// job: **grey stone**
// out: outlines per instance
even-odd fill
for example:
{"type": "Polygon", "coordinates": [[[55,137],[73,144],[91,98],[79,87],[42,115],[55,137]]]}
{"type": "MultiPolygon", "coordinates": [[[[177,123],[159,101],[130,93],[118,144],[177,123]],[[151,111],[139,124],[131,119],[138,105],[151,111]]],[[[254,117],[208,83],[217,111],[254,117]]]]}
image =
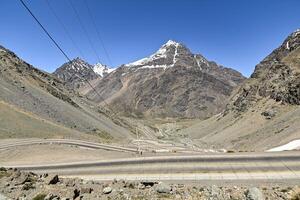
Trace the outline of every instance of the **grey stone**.
{"type": "Polygon", "coordinates": [[[277,112],[275,110],[271,109],[272,110],[268,110],[261,113],[262,115],[266,117],[266,119],[270,119],[274,117],[275,117],[277,112]]]}
{"type": "Polygon", "coordinates": [[[57,184],[59,182],[59,178],[58,175],[49,175],[45,180],[46,183],[50,185],[53,184],[57,184]]]}
{"type": "Polygon", "coordinates": [[[50,193],[43,199],[46,200],[56,200],[60,199],[58,196],[52,193],[50,193]]]}
{"type": "Polygon", "coordinates": [[[156,184],[155,190],[159,193],[170,193],[171,191],[171,187],[169,185],[162,182],[160,183],[157,185],[156,184]]]}
{"type": "Polygon", "coordinates": [[[94,190],[93,189],[89,187],[84,187],[86,188],[81,188],[80,192],[81,190],[81,193],[90,193],[94,190]]]}
{"type": "Polygon", "coordinates": [[[4,195],[0,193],[0,200],[10,200],[10,198],[9,198],[4,195]]]}
{"type": "Polygon", "coordinates": [[[224,199],[222,193],[223,193],[221,189],[218,187],[214,185],[211,187],[211,196],[213,200],[219,200],[224,199]]]}
{"type": "Polygon", "coordinates": [[[265,200],[265,198],[263,194],[258,188],[254,187],[249,189],[248,189],[246,193],[246,199],[249,200],[265,200]]]}
{"type": "Polygon", "coordinates": [[[108,194],[112,192],[112,188],[110,187],[105,187],[103,190],[104,195],[105,194],[108,194]]]}

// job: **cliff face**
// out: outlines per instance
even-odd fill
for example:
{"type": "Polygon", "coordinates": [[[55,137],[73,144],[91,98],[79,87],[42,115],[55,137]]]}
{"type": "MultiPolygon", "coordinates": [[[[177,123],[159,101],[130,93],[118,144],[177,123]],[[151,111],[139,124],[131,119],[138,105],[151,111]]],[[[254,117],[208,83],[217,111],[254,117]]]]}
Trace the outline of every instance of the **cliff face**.
{"type": "Polygon", "coordinates": [[[227,149],[259,151],[260,150],[267,150],[277,146],[283,145],[299,138],[300,130],[300,50],[300,30],[298,30],[287,37],[281,45],[256,66],[254,73],[239,87],[234,92],[228,103],[224,112],[209,119],[201,122],[180,132],[187,134],[200,144],[227,149]]]}
{"type": "Polygon", "coordinates": [[[262,98],[270,98],[280,102],[295,105],[300,105],[300,49],[298,48],[300,45],[300,30],[297,30],[288,37],[279,48],[275,49],[273,52],[257,65],[254,72],[251,76],[234,95],[230,103],[229,108],[232,108],[236,110],[243,111],[252,106],[257,101],[262,98]]]}

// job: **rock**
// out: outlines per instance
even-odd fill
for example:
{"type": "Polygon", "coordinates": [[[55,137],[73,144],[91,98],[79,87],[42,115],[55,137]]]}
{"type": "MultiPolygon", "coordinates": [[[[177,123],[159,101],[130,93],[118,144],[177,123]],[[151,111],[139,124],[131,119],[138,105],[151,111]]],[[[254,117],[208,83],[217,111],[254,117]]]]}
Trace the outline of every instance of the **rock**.
{"type": "Polygon", "coordinates": [[[127,181],[129,182],[126,182],[124,187],[132,189],[136,188],[135,187],[136,183],[132,181],[127,181]]]}
{"type": "Polygon", "coordinates": [[[112,192],[112,188],[110,187],[105,187],[103,190],[103,194],[108,194],[112,192]]]}
{"type": "Polygon", "coordinates": [[[22,190],[27,190],[34,189],[35,188],[33,184],[34,183],[28,182],[24,183],[24,185],[22,186],[22,190]]]}
{"type": "Polygon", "coordinates": [[[270,119],[276,116],[276,111],[274,110],[268,110],[263,112],[260,114],[266,117],[266,119],[270,119]]]}
{"type": "Polygon", "coordinates": [[[84,188],[80,188],[82,189],[80,190],[82,194],[87,193],[92,193],[93,189],[88,187],[84,188]]]}
{"type": "Polygon", "coordinates": [[[246,199],[249,200],[265,200],[263,193],[257,188],[255,187],[253,188],[251,188],[247,190],[246,195],[246,199]]]}
{"type": "Polygon", "coordinates": [[[8,198],[2,194],[0,192],[0,200],[9,200],[9,198],[8,198]]]}
{"type": "Polygon", "coordinates": [[[43,199],[46,200],[56,200],[60,199],[59,196],[56,195],[52,193],[50,193],[43,199]]]}
{"type": "Polygon", "coordinates": [[[74,191],[73,199],[77,199],[75,198],[79,197],[80,193],[80,192],[81,191],[76,188],[74,191]]]}
{"type": "Polygon", "coordinates": [[[147,186],[151,186],[151,187],[155,185],[153,184],[157,184],[157,182],[151,181],[142,181],[141,184],[142,184],[147,187],[147,186]]]}
{"type": "Polygon", "coordinates": [[[7,169],[3,167],[0,167],[0,172],[7,172],[7,169]]]}
{"type": "Polygon", "coordinates": [[[219,200],[224,199],[222,194],[222,190],[218,187],[214,185],[211,187],[211,195],[212,199],[217,200],[219,200]]]}
{"type": "Polygon", "coordinates": [[[144,184],[140,183],[138,185],[138,189],[145,189],[146,187],[144,184]]]}
{"type": "Polygon", "coordinates": [[[171,187],[168,185],[162,182],[161,182],[157,185],[156,186],[155,190],[159,193],[170,193],[171,191],[171,187]]]}
{"type": "Polygon", "coordinates": [[[49,185],[53,184],[51,185],[53,185],[58,183],[59,182],[59,178],[58,175],[51,175],[47,176],[47,178],[45,180],[45,182],[49,185]]]}

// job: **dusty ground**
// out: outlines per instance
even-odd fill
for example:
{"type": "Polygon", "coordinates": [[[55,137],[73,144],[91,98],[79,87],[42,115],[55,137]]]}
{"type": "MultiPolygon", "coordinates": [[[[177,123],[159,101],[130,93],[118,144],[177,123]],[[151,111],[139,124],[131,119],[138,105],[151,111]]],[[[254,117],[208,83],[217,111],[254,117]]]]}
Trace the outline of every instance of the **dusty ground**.
{"type": "Polygon", "coordinates": [[[110,159],[116,158],[131,157],[136,156],[136,154],[121,152],[109,151],[98,149],[88,149],[75,146],[67,145],[53,144],[49,145],[44,143],[43,145],[39,145],[21,146],[3,150],[0,150],[0,165],[21,165],[44,164],[63,163],[72,162],[93,161],[97,160],[110,159]]]}
{"type": "Polygon", "coordinates": [[[210,148],[224,148],[228,150],[241,151],[263,151],[281,145],[285,144],[300,137],[300,106],[295,106],[283,105],[279,102],[265,99],[258,101],[254,107],[246,112],[240,113],[237,117],[236,113],[230,113],[224,116],[221,114],[191,126],[185,129],[178,131],[178,134],[185,134],[199,146],[210,148]],[[273,117],[265,116],[262,113],[270,110],[276,113],[273,117]]]}

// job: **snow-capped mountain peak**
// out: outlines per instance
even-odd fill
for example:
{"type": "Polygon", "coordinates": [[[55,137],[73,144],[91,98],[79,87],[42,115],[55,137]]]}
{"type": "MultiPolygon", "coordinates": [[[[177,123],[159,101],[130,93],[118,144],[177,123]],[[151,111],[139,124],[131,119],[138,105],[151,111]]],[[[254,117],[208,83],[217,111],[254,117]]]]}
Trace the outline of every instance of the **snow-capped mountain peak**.
{"type": "Polygon", "coordinates": [[[177,42],[173,40],[169,40],[164,44],[153,54],[148,57],[139,60],[125,65],[127,67],[140,67],[141,69],[146,68],[162,68],[166,69],[166,68],[175,66],[176,65],[178,60],[181,60],[180,57],[190,56],[192,55],[191,51],[182,44],[177,42]]]}
{"type": "Polygon", "coordinates": [[[107,65],[102,64],[100,63],[96,63],[93,68],[94,72],[102,77],[103,77],[113,71],[114,71],[114,69],[108,68],[107,65]]]}
{"type": "Polygon", "coordinates": [[[166,44],[164,45],[168,46],[173,45],[177,46],[181,44],[173,40],[168,40],[166,44]]]}

